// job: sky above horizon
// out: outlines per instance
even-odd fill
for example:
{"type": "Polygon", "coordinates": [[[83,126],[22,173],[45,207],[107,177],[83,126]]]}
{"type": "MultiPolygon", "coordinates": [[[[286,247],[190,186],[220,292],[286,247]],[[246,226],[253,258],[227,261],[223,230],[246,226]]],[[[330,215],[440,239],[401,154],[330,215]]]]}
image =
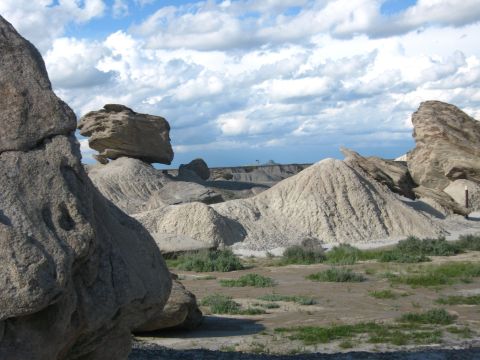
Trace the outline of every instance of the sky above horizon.
{"type": "MultiPolygon", "coordinates": [[[[149,0],[0,0],[0,14],[15,26],[20,33],[38,47],[44,58],[55,92],[73,108],[78,117],[109,103],[123,104],[138,112],[163,116],[169,121],[175,157],[172,168],[201,156],[211,166],[233,166],[274,161],[280,163],[309,163],[328,157],[342,158],[338,147],[345,146],[366,155],[394,158],[413,148],[411,115],[424,100],[439,100],[454,104],[475,118],[480,120],[480,0],[250,0],[195,1],[149,0]]],[[[84,162],[92,162],[88,141],[79,136],[84,162]]]]}

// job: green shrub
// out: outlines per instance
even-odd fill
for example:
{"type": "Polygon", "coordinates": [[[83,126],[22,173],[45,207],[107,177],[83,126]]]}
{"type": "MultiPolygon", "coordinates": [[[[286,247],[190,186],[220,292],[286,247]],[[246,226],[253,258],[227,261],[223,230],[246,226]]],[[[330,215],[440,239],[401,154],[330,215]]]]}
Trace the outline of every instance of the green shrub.
{"type": "Polygon", "coordinates": [[[318,248],[314,248],[296,245],[287,248],[284,252],[281,260],[279,265],[298,264],[304,264],[308,265],[311,264],[320,263],[325,260],[325,254],[323,249],[318,248]]]}
{"type": "Polygon", "coordinates": [[[427,238],[421,240],[415,237],[410,237],[406,239],[401,241],[396,245],[396,249],[402,253],[415,254],[422,254],[428,256],[451,256],[456,254],[460,252],[460,251],[457,245],[453,243],[447,242],[444,237],[435,239],[427,238]]]}
{"type": "Polygon", "coordinates": [[[445,305],[480,305],[480,295],[473,295],[471,296],[449,296],[445,298],[440,298],[436,300],[437,303],[445,305]]]}
{"type": "Polygon", "coordinates": [[[294,296],[275,294],[266,294],[268,295],[264,295],[257,298],[259,300],[276,302],[275,301],[293,302],[297,303],[301,305],[313,305],[318,303],[315,299],[309,297],[293,295],[294,296]]]}
{"type": "Polygon", "coordinates": [[[356,273],[349,269],[343,268],[338,268],[334,267],[327,270],[321,271],[307,276],[307,279],[315,281],[326,282],[361,282],[367,279],[363,275],[356,273]]]}
{"type": "Polygon", "coordinates": [[[342,244],[332,248],[331,250],[327,252],[327,263],[335,265],[352,265],[356,263],[361,257],[361,250],[348,244],[342,244]]]}
{"type": "Polygon", "coordinates": [[[456,243],[459,249],[464,250],[476,251],[480,251],[480,234],[472,234],[468,235],[464,235],[460,236],[458,241],[456,243]]]}
{"type": "Polygon", "coordinates": [[[176,260],[176,267],[182,270],[200,272],[211,272],[215,271],[220,272],[226,272],[240,270],[244,268],[239,258],[233,254],[232,250],[210,250],[206,251],[202,251],[180,255],[176,260]]]}
{"type": "Polygon", "coordinates": [[[267,287],[271,287],[275,286],[275,281],[271,278],[262,276],[262,275],[252,273],[250,274],[244,275],[237,279],[224,279],[220,280],[221,286],[228,287],[244,287],[249,286],[262,288],[267,287]]]}
{"type": "Polygon", "coordinates": [[[407,313],[402,315],[398,320],[400,322],[418,323],[422,324],[441,325],[448,325],[453,323],[457,316],[449,314],[445,309],[433,309],[422,313],[407,313]]]}
{"type": "Polygon", "coordinates": [[[240,304],[234,301],[233,301],[231,297],[220,294],[213,294],[202,298],[201,305],[205,306],[209,306],[212,313],[219,314],[237,314],[240,309],[240,304]]]}
{"type": "Polygon", "coordinates": [[[380,290],[372,291],[369,292],[370,296],[371,296],[378,299],[393,299],[397,298],[397,294],[396,294],[392,291],[388,289],[384,290],[380,290]]]}

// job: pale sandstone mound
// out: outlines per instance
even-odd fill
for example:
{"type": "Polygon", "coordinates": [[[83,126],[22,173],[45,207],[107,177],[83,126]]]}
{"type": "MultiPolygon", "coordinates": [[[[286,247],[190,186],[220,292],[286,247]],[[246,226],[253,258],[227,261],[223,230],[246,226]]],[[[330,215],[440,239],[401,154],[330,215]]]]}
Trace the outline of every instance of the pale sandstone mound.
{"type": "Polygon", "coordinates": [[[444,190],[444,192],[451,196],[458,204],[465,205],[465,188],[469,189],[468,190],[469,204],[469,210],[473,210],[476,211],[480,210],[480,184],[467,180],[461,179],[453,182],[448,185],[444,190]]]}
{"type": "Polygon", "coordinates": [[[211,207],[202,203],[196,202],[151,210],[132,215],[149,230],[163,253],[213,248],[225,245],[229,245],[242,240],[244,236],[244,232],[241,226],[229,220],[228,217],[222,216],[211,207]]]}
{"type": "Polygon", "coordinates": [[[356,152],[345,148],[341,148],[341,152],[346,156],[345,162],[354,167],[362,170],[374,179],[380,183],[387,186],[390,190],[394,192],[412,199],[416,198],[412,189],[416,186],[411,177],[406,163],[404,162],[383,159],[376,157],[363,157],[356,152]]]}
{"type": "Polygon", "coordinates": [[[442,190],[452,182],[458,179],[465,179],[480,183],[480,123],[466,114],[455,106],[437,101],[422,102],[417,112],[412,115],[412,122],[414,126],[414,136],[416,143],[415,149],[409,153],[407,158],[409,170],[415,182],[419,185],[438,190],[442,190]]]}
{"type": "Polygon", "coordinates": [[[151,319],[146,323],[133,330],[136,332],[143,332],[154,331],[169,328],[176,328],[190,330],[197,328],[201,323],[203,319],[203,314],[198,308],[195,295],[186,289],[178,280],[178,276],[172,273],[172,291],[167,303],[162,313],[156,317],[151,319]]]}
{"type": "Polygon", "coordinates": [[[163,117],[137,113],[125,106],[116,104],[107,104],[101,110],[89,112],[81,118],[78,127],[82,135],[89,137],[89,146],[94,149],[100,152],[96,159],[105,164],[110,159],[116,159],[123,156],[135,158],[151,163],[159,163],[170,164],[174,156],[170,141],[169,135],[170,127],[167,121],[163,117]]]}
{"type": "Polygon", "coordinates": [[[316,238],[327,243],[352,243],[367,242],[390,237],[404,237],[409,235],[422,236],[437,236],[443,231],[427,217],[408,207],[386,188],[374,181],[368,179],[365,174],[352,168],[342,161],[331,159],[326,159],[279,183],[273,187],[250,199],[238,200],[212,205],[217,212],[241,225],[245,235],[242,243],[238,243],[233,247],[254,250],[266,250],[300,243],[306,238],[316,238]]]}
{"type": "Polygon", "coordinates": [[[161,313],[170,293],[171,281],[168,271],[152,238],[139,223],[126,215],[99,194],[88,178],[80,161],[79,145],[73,134],[75,119],[72,111],[53,94],[42,60],[37,51],[0,16],[0,69],[2,100],[4,92],[15,96],[0,107],[1,144],[8,143],[8,151],[0,150],[0,304],[0,356],[1,360],[104,359],[126,359],[130,349],[131,331],[161,313]],[[22,137],[17,135],[22,128],[22,137]]]}
{"type": "Polygon", "coordinates": [[[222,201],[222,196],[213,190],[199,184],[189,182],[179,181],[146,163],[137,159],[122,157],[103,165],[99,164],[88,167],[88,174],[90,178],[101,193],[128,214],[135,214],[145,211],[163,207],[170,205],[196,201],[209,204],[222,201]]]}

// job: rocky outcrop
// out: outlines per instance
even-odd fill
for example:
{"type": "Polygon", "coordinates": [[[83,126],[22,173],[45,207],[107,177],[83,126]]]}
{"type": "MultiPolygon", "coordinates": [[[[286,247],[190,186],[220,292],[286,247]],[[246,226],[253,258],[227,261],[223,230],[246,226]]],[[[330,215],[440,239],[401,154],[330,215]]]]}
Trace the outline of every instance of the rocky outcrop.
{"type": "Polygon", "coordinates": [[[172,291],[164,310],[157,315],[153,317],[146,323],[134,330],[134,332],[146,332],[160,330],[170,328],[177,328],[181,329],[192,330],[198,327],[202,323],[203,315],[198,306],[195,295],[186,289],[178,280],[178,276],[172,273],[172,291]]]}
{"type": "Polygon", "coordinates": [[[131,330],[144,324],[161,311],[170,293],[171,283],[167,268],[152,238],[139,223],[122,212],[98,192],[88,178],[80,161],[79,145],[74,136],[75,117],[72,111],[53,94],[42,59],[32,45],[23,38],[0,16],[0,103],[1,145],[7,144],[0,152],[0,305],[0,356],[1,360],[126,359],[130,349],[131,330]]]}
{"type": "Polygon", "coordinates": [[[98,151],[97,160],[102,163],[106,163],[110,159],[116,159],[124,156],[139,159],[148,163],[159,163],[170,164],[174,156],[169,137],[170,126],[163,117],[137,113],[125,106],[116,104],[106,104],[102,110],[89,112],[81,118],[78,126],[81,135],[89,137],[89,146],[98,151]]]}
{"type": "Polygon", "coordinates": [[[467,180],[462,179],[451,182],[443,191],[448,194],[456,203],[461,205],[465,205],[465,189],[468,189],[468,204],[469,202],[468,210],[476,211],[480,210],[480,184],[467,180]]]}
{"type": "Polygon", "coordinates": [[[299,244],[306,238],[316,238],[326,243],[363,243],[388,238],[402,237],[413,235],[422,237],[439,235],[443,231],[427,217],[420,214],[406,205],[387,189],[361,172],[339,160],[325,159],[252,198],[232,201],[212,205],[216,212],[241,225],[246,233],[243,241],[232,246],[238,249],[265,250],[299,244]]]}
{"type": "Polygon", "coordinates": [[[210,176],[210,171],[207,164],[203,159],[198,158],[193,160],[187,164],[181,164],[178,171],[178,176],[188,178],[192,176],[192,172],[196,177],[197,176],[202,180],[207,180],[210,176]]]}
{"type": "Polygon", "coordinates": [[[419,186],[413,189],[417,197],[428,202],[432,199],[439,206],[446,215],[452,214],[453,213],[461,215],[467,215],[471,211],[455,201],[450,195],[443,191],[422,186],[419,186]]]}
{"type": "Polygon", "coordinates": [[[407,164],[405,162],[386,160],[376,157],[363,157],[356,152],[345,148],[341,148],[341,151],[345,157],[345,162],[354,167],[359,168],[380,183],[387,186],[390,190],[394,192],[412,199],[414,199],[415,195],[412,189],[416,186],[413,181],[408,170],[407,164]]]}
{"type": "Polygon", "coordinates": [[[416,148],[409,153],[407,158],[409,170],[415,183],[430,189],[443,190],[453,181],[460,179],[465,179],[480,183],[480,123],[453,105],[437,101],[428,101],[421,104],[418,110],[412,115],[412,122],[414,126],[414,131],[413,135],[416,142],[416,148]]]}

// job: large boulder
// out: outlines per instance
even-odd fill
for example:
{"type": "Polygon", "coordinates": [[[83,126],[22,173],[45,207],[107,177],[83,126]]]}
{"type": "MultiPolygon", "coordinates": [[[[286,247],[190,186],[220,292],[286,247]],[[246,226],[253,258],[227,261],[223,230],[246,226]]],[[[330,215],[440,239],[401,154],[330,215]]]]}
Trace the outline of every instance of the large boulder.
{"type": "Polygon", "coordinates": [[[448,186],[450,182],[460,179],[465,179],[480,183],[480,123],[453,105],[437,101],[428,101],[422,103],[419,108],[412,116],[412,121],[414,128],[413,136],[416,142],[416,148],[407,155],[408,168],[415,183],[431,189],[442,190],[448,186]]]}
{"type": "Polygon", "coordinates": [[[172,289],[171,294],[165,307],[156,317],[152,317],[148,322],[133,330],[136,332],[146,332],[160,330],[170,328],[176,328],[188,330],[192,330],[196,328],[202,323],[203,315],[198,306],[195,295],[186,289],[178,280],[178,276],[172,273],[172,289]]]}
{"type": "Polygon", "coordinates": [[[413,191],[415,185],[411,177],[406,162],[387,160],[376,157],[364,157],[354,151],[345,148],[341,148],[341,151],[345,157],[345,162],[350,165],[361,169],[375,180],[387,186],[390,190],[394,192],[412,199],[416,198],[413,191]]]}
{"type": "Polygon", "coordinates": [[[174,156],[169,137],[170,125],[163,117],[137,113],[125,106],[116,104],[106,104],[102,110],[89,112],[81,118],[78,126],[81,135],[89,137],[89,146],[99,152],[96,159],[105,164],[110,159],[116,159],[123,156],[135,158],[150,163],[159,163],[170,164],[174,156]]]}
{"type": "Polygon", "coordinates": [[[0,150],[0,354],[1,360],[126,359],[130,349],[131,330],[147,322],[161,311],[169,296],[171,281],[167,268],[152,238],[139,223],[122,212],[98,192],[88,178],[80,161],[79,145],[73,134],[75,119],[73,112],[52,93],[42,59],[32,45],[24,39],[0,15],[0,92],[12,97],[0,107],[1,144],[9,146],[0,150]]]}
{"type": "Polygon", "coordinates": [[[210,176],[210,171],[207,164],[203,159],[198,158],[193,160],[187,164],[181,164],[179,168],[178,175],[179,177],[183,177],[188,178],[192,176],[192,172],[196,176],[198,176],[202,180],[207,180],[210,176]]]}

